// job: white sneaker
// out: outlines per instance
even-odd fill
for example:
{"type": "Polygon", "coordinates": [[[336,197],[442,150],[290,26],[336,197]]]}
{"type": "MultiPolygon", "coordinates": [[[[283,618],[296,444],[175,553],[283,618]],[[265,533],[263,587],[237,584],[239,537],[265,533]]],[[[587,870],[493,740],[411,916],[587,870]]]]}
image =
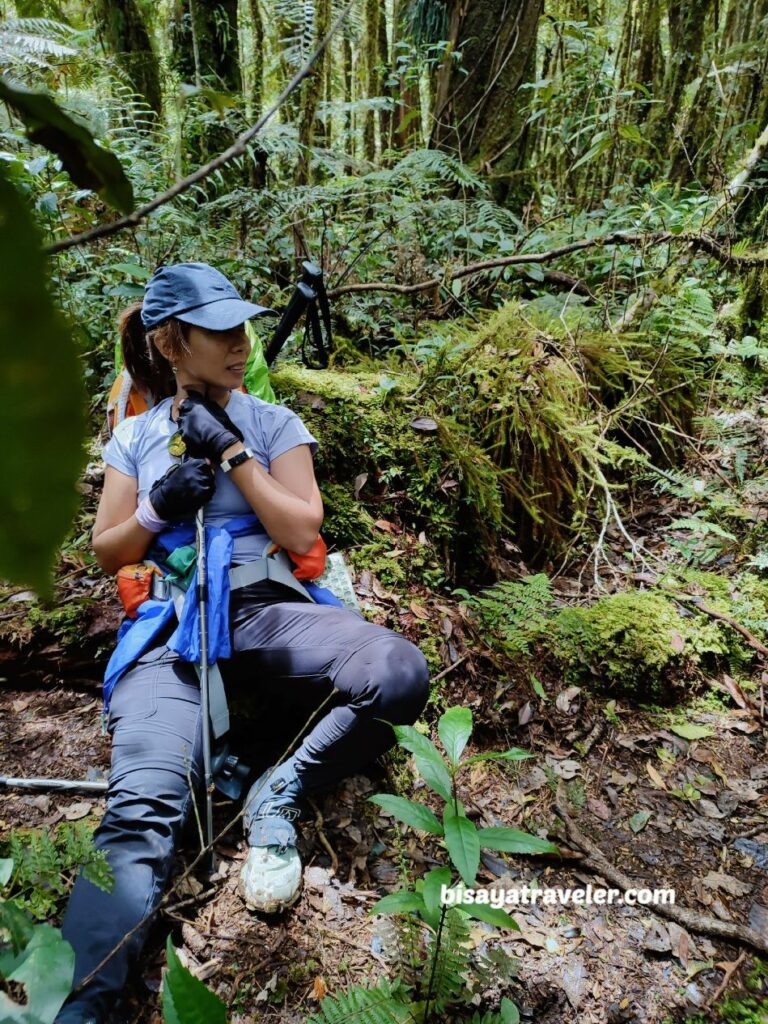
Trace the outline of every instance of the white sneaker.
{"type": "Polygon", "coordinates": [[[268,913],[279,913],[294,904],[299,897],[302,883],[302,866],[300,856],[296,848],[292,846],[284,847],[274,846],[251,847],[244,865],[241,871],[239,889],[248,909],[268,913]]]}

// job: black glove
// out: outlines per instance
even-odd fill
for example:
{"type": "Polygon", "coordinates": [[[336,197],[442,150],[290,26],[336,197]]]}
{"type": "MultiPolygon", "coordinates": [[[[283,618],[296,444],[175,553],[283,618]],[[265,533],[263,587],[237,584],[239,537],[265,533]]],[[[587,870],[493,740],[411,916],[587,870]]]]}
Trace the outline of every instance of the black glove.
{"type": "Polygon", "coordinates": [[[155,511],[160,518],[166,521],[171,521],[188,517],[193,514],[212,497],[215,491],[214,469],[205,459],[192,458],[180,464],[173,464],[165,474],[153,484],[148,496],[155,511]]]}
{"type": "Polygon", "coordinates": [[[192,390],[187,392],[188,396],[179,406],[178,427],[186,446],[187,453],[192,456],[209,458],[217,462],[221,461],[222,453],[233,444],[244,441],[243,433],[231,420],[222,407],[217,403],[203,397],[199,392],[192,390]]]}

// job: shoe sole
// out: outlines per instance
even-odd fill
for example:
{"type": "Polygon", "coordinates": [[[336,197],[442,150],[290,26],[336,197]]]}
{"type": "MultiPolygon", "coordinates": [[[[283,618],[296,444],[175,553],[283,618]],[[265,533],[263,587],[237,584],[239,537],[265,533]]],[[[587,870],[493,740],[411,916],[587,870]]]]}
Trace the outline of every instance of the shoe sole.
{"type": "Polygon", "coordinates": [[[299,899],[303,889],[303,885],[299,887],[296,893],[288,900],[274,900],[258,906],[253,904],[247,897],[244,891],[244,886],[241,880],[238,886],[238,892],[242,899],[247,909],[252,912],[265,913],[269,914],[282,912],[293,906],[299,899]]]}

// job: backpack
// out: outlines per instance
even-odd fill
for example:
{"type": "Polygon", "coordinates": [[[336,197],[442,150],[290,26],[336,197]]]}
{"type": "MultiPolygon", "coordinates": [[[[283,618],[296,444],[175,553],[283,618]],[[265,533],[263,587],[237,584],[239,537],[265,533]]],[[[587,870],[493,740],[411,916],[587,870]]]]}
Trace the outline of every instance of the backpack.
{"type": "MultiPolygon", "coordinates": [[[[107,402],[107,432],[110,437],[117,424],[128,417],[141,414],[150,408],[147,399],[134,384],[127,370],[123,364],[121,347],[118,341],[115,351],[116,378],[111,387],[107,402]]],[[[245,321],[245,330],[251,344],[251,350],[246,363],[243,386],[239,389],[244,393],[251,394],[273,404],[278,404],[269,380],[268,368],[261,342],[250,321],[245,321]]],[[[296,566],[294,574],[298,580],[314,580],[325,572],[327,548],[324,541],[319,534],[317,540],[309,552],[302,554],[288,551],[291,560],[296,566]]]]}

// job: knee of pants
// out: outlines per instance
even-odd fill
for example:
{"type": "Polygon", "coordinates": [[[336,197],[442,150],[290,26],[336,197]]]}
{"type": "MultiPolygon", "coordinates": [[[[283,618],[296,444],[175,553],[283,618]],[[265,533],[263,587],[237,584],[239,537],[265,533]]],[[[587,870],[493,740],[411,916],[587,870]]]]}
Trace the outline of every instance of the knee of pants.
{"type": "Polygon", "coordinates": [[[399,725],[413,724],[424,709],[429,695],[429,671],[426,659],[418,647],[401,635],[386,635],[376,642],[369,644],[348,660],[344,667],[344,674],[353,673],[359,688],[357,702],[366,708],[369,714],[399,725]]]}
{"type": "Polygon", "coordinates": [[[147,864],[156,860],[163,861],[173,850],[176,839],[191,806],[192,795],[187,781],[175,772],[152,769],[130,771],[110,787],[106,812],[95,834],[95,845],[99,848],[110,847],[121,852],[118,856],[131,860],[135,857],[147,864]]]}

